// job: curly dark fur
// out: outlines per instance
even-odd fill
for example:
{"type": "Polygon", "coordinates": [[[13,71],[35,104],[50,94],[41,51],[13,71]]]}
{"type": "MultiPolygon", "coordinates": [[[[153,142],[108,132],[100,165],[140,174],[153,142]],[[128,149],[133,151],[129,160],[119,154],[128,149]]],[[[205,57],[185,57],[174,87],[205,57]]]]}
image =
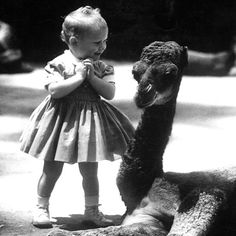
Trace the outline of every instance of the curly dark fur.
{"type": "Polygon", "coordinates": [[[177,65],[180,70],[182,71],[187,64],[187,59],[186,55],[182,55],[187,52],[183,50],[183,47],[179,46],[176,42],[172,41],[165,42],[155,41],[149,45],[144,48],[141,54],[140,59],[141,61],[145,61],[148,65],[152,64],[156,62],[161,63],[171,62],[176,65],[177,65]]]}
{"type": "MultiPolygon", "coordinates": [[[[133,67],[134,78],[139,82],[139,86],[141,87],[142,81],[146,79],[142,77],[150,67],[158,68],[155,72],[155,76],[153,76],[152,69],[149,79],[148,77],[149,83],[155,84],[155,79],[163,76],[162,81],[168,77],[164,73],[174,64],[178,69],[177,73],[170,83],[173,83],[175,87],[175,93],[171,100],[162,105],[153,105],[145,108],[138,126],[135,132],[134,138],[130,141],[126,153],[122,156],[122,161],[117,179],[117,183],[120,193],[128,211],[131,212],[145,195],[147,193],[151,186],[155,177],[159,177],[163,175],[162,158],[171,133],[173,120],[175,114],[176,100],[181,79],[183,67],[187,64],[187,59],[186,50],[174,42],[155,42],[144,48],[139,61],[133,67]],[[163,72],[161,65],[166,65],[163,72]]],[[[138,90],[136,98],[140,95],[138,90]]],[[[147,93],[143,95],[146,97],[147,93]]],[[[136,99],[137,104],[138,99],[136,99]]]]}
{"type": "Polygon", "coordinates": [[[48,236],[70,236],[74,235],[87,236],[98,235],[105,236],[112,235],[116,236],[141,235],[145,236],[150,235],[169,236],[192,235],[207,236],[235,235],[236,229],[235,223],[236,219],[236,167],[222,170],[215,170],[186,173],[163,172],[162,165],[162,157],[169,139],[171,132],[173,120],[175,114],[176,100],[182,75],[182,70],[187,61],[186,49],[173,42],[155,42],[144,49],[140,61],[133,66],[134,77],[139,83],[138,89],[135,99],[137,106],[144,109],[143,115],[134,135],[128,146],[126,153],[124,154],[117,179],[117,183],[122,197],[127,207],[127,214],[120,226],[114,226],[89,230],[80,230],[72,232],[57,230],[52,231],[48,236]]]}

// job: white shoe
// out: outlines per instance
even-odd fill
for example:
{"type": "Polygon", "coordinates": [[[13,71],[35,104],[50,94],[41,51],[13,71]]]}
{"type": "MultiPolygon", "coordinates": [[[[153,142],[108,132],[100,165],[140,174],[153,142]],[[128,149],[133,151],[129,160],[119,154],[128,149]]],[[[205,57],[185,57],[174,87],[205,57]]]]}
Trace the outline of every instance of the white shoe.
{"type": "Polygon", "coordinates": [[[36,209],[35,210],[32,224],[37,227],[52,227],[52,222],[51,224],[50,217],[48,207],[44,207],[37,205],[36,209]]]}
{"type": "Polygon", "coordinates": [[[108,219],[104,216],[102,212],[99,211],[98,206],[86,206],[84,214],[85,218],[85,220],[90,221],[94,223],[98,226],[104,227],[114,225],[113,221],[109,219],[108,219]]]}

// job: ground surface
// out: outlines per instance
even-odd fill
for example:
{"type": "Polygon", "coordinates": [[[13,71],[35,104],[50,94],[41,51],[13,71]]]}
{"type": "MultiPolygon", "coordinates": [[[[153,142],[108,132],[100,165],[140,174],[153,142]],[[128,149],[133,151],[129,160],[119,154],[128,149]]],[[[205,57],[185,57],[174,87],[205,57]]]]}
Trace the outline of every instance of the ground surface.
{"type": "MultiPolygon", "coordinates": [[[[235,76],[227,77],[188,77],[184,76],[179,95],[176,116],[171,139],[164,156],[164,171],[188,172],[194,170],[200,170],[232,166],[236,166],[235,150],[236,130],[236,80],[235,76]]],[[[19,152],[19,145],[18,140],[30,114],[46,94],[42,88],[43,79],[43,70],[40,68],[29,74],[0,75],[0,235],[6,236],[21,235],[38,236],[45,235],[52,229],[39,229],[31,226],[31,218],[35,200],[37,182],[41,172],[42,162],[19,152]]],[[[53,227],[57,227],[72,230],[87,228],[94,226],[83,223],[83,194],[81,186],[81,177],[78,171],[77,165],[65,165],[62,175],[57,184],[52,196],[50,205],[51,215],[55,221],[53,227]]],[[[118,222],[125,210],[114,181],[121,161],[112,162],[102,162],[99,169],[101,209],[104,213],[118,222]]],[[[131,64],[115,64],[117,87],[117,93],[113,103],[126,113],[136,126],[141,112],[136,109],[132,100],[136,89],[136,84],[131,75],[131,64]]]]}

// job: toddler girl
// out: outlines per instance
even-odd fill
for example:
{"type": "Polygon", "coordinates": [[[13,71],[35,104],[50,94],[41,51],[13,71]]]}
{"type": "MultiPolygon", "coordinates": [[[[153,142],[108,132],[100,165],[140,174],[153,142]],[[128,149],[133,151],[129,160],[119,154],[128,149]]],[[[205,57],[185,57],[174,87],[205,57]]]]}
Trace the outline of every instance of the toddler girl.
{"type": "Polygon", "coordinates": [[[101,98],[102,97],[108,100],[113,99],[115,93],[114,68],[100,60],[100,57],[106,48],[108,33],[108,28],[106,22],[100,13],[98,8],[94,9],[90,6],[86,6],[75,10],[65,17],[62,27],[61,38],[67,44],[68,48],[64,53],[48,63],[45,69],[47,73],[45,87],[49,94],[45,99],[35,110],[32,114],[27,128],[23,133],[21,137],[21,150],[37,158],[44,160],[44,164],[43,171],[38,184],[38,200],[33,222],[34,226],[51,226],[49,211],[49,199],[55,185],[62,171],[64,163],[78,163],[79,169],[83,179],[82,183],[85,197],[85,218],[92,221],[99,226],[106,226],[113,223],[103,215],[98,209],[99,203],[99,185],[97,175],[98,161],[105,160],[113,161],[118,157],[114,154],[122,155],[126,148],[128,140],[132,137],[134,129],[127,117],[116,108],[101,98]]]}

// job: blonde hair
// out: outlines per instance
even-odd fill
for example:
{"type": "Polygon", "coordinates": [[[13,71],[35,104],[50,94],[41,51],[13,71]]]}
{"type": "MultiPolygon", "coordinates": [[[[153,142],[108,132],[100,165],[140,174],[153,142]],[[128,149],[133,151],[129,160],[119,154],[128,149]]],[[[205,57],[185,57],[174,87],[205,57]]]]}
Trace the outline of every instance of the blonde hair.
{"type": "Polygon", "coordinates": [[[62,25],[61,37],[62,41],[63,41],[68,44],[71,36],[78,37],[82,37],[85,33],[90,31],[91,30],[99,30],[108,26],[104,18],[101,16],[99,8],[95,8],[95,9],[90,6],[84,6],[86,7],[81,7],[74,11],[73,11],[66,16],[62,25]]]}

